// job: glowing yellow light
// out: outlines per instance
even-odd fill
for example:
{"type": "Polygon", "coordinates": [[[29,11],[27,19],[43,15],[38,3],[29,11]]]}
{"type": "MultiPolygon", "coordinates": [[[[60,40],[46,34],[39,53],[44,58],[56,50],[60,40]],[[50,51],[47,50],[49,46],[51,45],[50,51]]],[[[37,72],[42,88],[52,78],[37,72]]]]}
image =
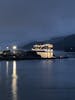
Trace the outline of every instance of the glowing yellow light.
{"type": "Polygon", "coordinates": [[[12,79],[12,94],[13,100],[18,100],[17,97],[17,74],[16,69],[17,65],[16,67],[16,61],[13,61],[13,66],[12,79]]]}
{"type": "Polygon", "coordinates": [[[17,46],[15,45],[11,48],[14,50],[18,49],[17,48],[17,46]]]}

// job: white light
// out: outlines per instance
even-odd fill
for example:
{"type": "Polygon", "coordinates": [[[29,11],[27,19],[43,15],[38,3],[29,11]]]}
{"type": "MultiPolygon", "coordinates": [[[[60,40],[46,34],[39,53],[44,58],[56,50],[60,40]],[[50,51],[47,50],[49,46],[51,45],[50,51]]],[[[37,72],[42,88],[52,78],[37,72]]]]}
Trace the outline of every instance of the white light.
{"type": "Polygon", "coordinates": [[[9,47],[6,47],[7,50],[9,50],[9,47]]]}
{"type": "Polygon", "coordinates": [[[17,47],[15,44],[12,48],[13,48],[14,51],[15,49],[16,51],[17,47]]]}

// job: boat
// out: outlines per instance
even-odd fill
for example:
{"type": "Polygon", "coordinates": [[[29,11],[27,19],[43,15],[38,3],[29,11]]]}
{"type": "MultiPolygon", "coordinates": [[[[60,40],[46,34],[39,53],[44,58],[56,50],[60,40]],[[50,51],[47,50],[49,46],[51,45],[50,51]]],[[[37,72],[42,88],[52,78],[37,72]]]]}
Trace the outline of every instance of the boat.
{"type": "Polygon", "coordinates": [[[35,44],[37,45],[33,45],[32,51],[34,51],[38,54],[36,55],[40,55],[42,59],[43,58],[53,58],[54,57],[53,50],[53,45],[51,44],[35,44]]]}

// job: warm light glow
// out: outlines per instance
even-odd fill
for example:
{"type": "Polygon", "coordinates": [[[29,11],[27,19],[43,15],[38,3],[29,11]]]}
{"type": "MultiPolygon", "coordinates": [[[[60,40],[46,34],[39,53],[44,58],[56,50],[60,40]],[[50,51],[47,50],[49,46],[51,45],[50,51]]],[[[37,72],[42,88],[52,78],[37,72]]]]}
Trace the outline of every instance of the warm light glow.
{"type": "Polygon", "coordinates": [[[16,66],[16,61],[13,61],[13,67],[12,80],[12,92],[13,100],[17,100],[17,79],[16,66]]]}
{"type": "Polygon", "coordinates": [[[50,51],[46,52],[39,52],[41,51],[37,52],[37,54],[41,56],[43,58],[49,58],[53,57],[53,52],[48,52],[50,51]]]}
{"type": "Polygon", "coordinates": [[[38,45],[33,45],[32,51],[36,51],[37,55],[39,55],[43,58],[52,58],[53,56],[53,45],[51,44],[46,44],[40,45],[36,44],[38,45]]]}
{"type": "Polygon", "coordinates": [[[11,48],[14,50],[18,49],[17,48],[17,46],[15,45],[11,48]]]}
{"type": "Polygon", "coordinates": [[[13,71],[12,75],[15,79],[17,77],[16,68],[16,61],[13,61],[13,71]]]}

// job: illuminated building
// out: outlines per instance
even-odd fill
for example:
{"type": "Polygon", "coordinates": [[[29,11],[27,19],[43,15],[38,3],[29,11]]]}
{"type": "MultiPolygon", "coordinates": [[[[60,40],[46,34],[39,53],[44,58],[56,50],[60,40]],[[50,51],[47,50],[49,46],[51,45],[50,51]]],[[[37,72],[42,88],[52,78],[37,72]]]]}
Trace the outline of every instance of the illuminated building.
{"type": "Polygon", "coordinates": [[[37,54],[41,56],[41,58],[52,58],[53,56],[53,45],[51,44],[45,44],[41,45],[34,45],[32,49],[32,51],[36,51],[37,54]]]}

